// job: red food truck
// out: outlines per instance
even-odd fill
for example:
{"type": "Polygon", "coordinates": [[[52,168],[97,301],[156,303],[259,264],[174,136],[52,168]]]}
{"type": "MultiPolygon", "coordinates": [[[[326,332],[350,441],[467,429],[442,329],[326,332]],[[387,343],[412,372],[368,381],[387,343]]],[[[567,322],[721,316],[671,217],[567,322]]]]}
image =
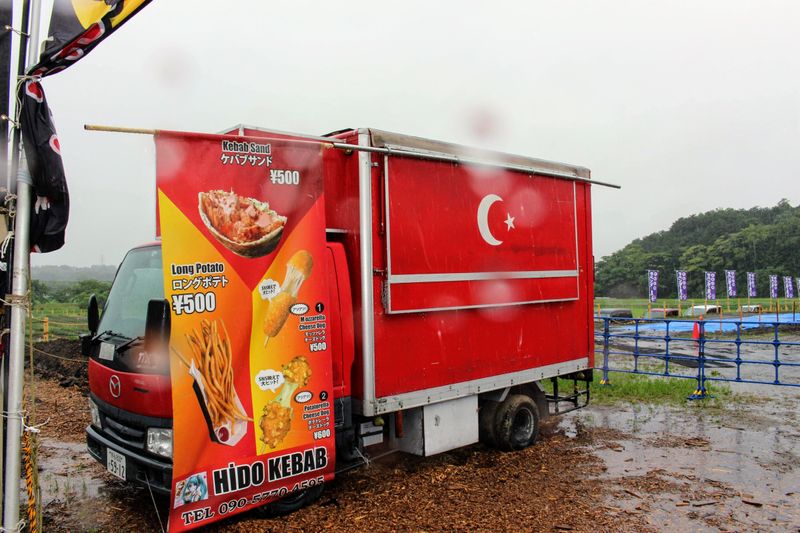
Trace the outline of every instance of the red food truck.
{"type": "MultiPolygon", "coordinates": [[[[173,495],[177,506],[187,504],[179,526],[190,528],[229,513],[260,507],[270,513],[290,512],[314,500],[334,474],[361,464],[372,454],[396,450],[427,456],[481,441],[504,450],[518,450],[535,442],[540,418],[586,405],[593,364],[593,262],[589,171],[585,168],[370,129],[348,129],[317,138],[241,126],[222,134],[190,138],[205,147],[181,164],[187,166],[219,145],[208,161],[222,161],[248,151],[253,166],[270,166],[256,193],[272,197],[311,174],[280,155],[300,143],[315,146],[320,155],[314,205],[320,208],[319,246],[308,254],[280,255],[291,242],[291,217],[277,200],[267,208],[253,199],[246,209],[256,227],[270,227],[250,248],[226,243],[213,204],[225,205],[233,191],[200,192],[200,217],[185,230],[205,235],[203,242],[220,260],[194,264],[161,257],[183,242],[169,241],[164,226],[170,195],[179,196],[184,185],[159,185],[162,240],[130,250],[120,266],[101,317],[94,299],[89,304],[89,334],[83,337],[83,352],[89,359],[91,424],[87,429],[88,451],[114,475],[173,495]],[[231,264],[260,254],[266,265],[286,264],[286,278],[315,279],[321,295],[306,299],[295,289],[281,319],[303,338],[281,371],[264,370],[271,363],[249,363],[253,373],[229,385],[237,390],[231,407],[214,407],[210,375],[202,376],[201,360],[179,355],[178,341],[200,346],[217,325],[205,320],[201,333],[176,335],[176,321],[219,304],[200,289],[193,297],[180,293],[182,275],[231,273],[231,264]],[[299,441],[273,458],[266,451],[284,436],[268,436],[268,411],[293,407],[294,428],[308,420],[309,444],[299,441]],[[217,446],[218,467],[197,470],[177,481],[180,450],[199,439],[203,419],[209,424],[206,446],[217,446]],[[146,348],[153,338],[170,339],[173,357],[160,359],[146,348]],[[196,506],[259,484],[259,494],[202,507],[196,506]],[[200,413],[179,446],[179,410],[200,413]],[[223,454],[246,444],[253,458],[246,465],[223,454]],[[312,361],[316,378],[329,380],[318,387],[296,365],[312,361]],[[275,396],[257,407],[255,397],[262,394],[275,396]],[[218,412],[226,410],[236,412],[227,424],[218,412]],[[555,378],[573,380],[566,392],[555,378]],[[268,386],[283,383],[283,395],[268,386]],[[240,427],[244,440],[232,442],[240,427]]],[[[251,353],[269,350],[279,329],[269,324],[269,308],[264,316],[253,311],[251,353]]],[[[248,286],[257,305],[269,290],[260,271],[248,286]]],[[[224,355],[237,347],[218,332],[214,346],[224,355]]],[[[166,136],[173,147],[184,138],[166,136]]],[[[274,293],[263,305],[277,306],[274,293]]],[[[185,202],[197,206],[197,192],[185,202]]],[[[187,168],[185,180],[198,172],[187,168]]],[[[240,312],[250,313],[248,300],[240,312]]]]}

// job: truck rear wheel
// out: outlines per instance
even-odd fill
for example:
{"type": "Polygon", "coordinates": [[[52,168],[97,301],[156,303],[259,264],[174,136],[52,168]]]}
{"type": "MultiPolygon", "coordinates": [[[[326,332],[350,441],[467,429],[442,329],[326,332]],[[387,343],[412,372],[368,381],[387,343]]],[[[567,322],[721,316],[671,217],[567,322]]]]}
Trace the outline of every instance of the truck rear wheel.
{"type": "Polygon", "coordinates": [[[509,395],[497,408],[495,414],[495,428],[494,437],[498,448],[505,451],[520,450],[534,443],[538,435],[539,425],[539,415],[538,408],[530,397],[520,394],[509,395]]]}
{"type": "Polygon", "coordinates": [[[255,509],[262,516],[270,518],[290,514],[316,501],[321,495],[324,488],[324,484],[319,484],[304,490],[293,493],[281,499],[255,509]]]}

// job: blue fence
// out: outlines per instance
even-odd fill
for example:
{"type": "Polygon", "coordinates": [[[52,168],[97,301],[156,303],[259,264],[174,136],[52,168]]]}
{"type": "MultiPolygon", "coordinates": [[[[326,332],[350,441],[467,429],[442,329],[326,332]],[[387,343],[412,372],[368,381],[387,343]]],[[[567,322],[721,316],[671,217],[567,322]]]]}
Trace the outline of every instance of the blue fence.
{"type": "Polygon", "coordinates": [[[721,319],[702,321],[679,319],[642,319],[595,317],[596,365],[602,372],[602,384],[610,384],[609,372],[619,372],[696,380],[696,386],[689,399],[702,399],[708,396],[707,382],[711,381],[732,382],[800,387],[800,323],[790,314],[773,316],[774,320],[764,320],[757,316],[741,319],[721,319]]]}

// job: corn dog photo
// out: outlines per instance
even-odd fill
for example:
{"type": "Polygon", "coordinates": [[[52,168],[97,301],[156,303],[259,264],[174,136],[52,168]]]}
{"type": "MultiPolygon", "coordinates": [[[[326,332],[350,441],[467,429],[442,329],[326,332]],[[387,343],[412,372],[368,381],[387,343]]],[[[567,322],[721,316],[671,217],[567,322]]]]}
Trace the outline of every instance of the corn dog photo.
{"type": "Polygon", "coordinates": [[[291,257],[287,263],[284,280],[280,287],[280,292],[267,302],[267,307],[262,328],[265,336],[264,347],[266,347],[270,338],[277,336],[289,316],[291,307],[296,303],[298,293],[304,281],[310,277],[313,261],[311,254],[305,250],[299,250],[291,257]]]}

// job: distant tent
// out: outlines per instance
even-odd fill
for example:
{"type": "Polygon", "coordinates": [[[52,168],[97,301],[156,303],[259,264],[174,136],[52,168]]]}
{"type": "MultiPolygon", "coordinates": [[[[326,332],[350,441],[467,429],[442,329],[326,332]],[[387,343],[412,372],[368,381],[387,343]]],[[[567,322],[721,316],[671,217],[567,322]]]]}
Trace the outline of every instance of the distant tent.
{"type": "Polygon", "coordinates": [[[702,315],[715,314],[720,314],[722,310],[721,306],[715,305],[696,305],[688,308],[684,311],[684,316],[694,317],[698,317],[702,315]]]}

